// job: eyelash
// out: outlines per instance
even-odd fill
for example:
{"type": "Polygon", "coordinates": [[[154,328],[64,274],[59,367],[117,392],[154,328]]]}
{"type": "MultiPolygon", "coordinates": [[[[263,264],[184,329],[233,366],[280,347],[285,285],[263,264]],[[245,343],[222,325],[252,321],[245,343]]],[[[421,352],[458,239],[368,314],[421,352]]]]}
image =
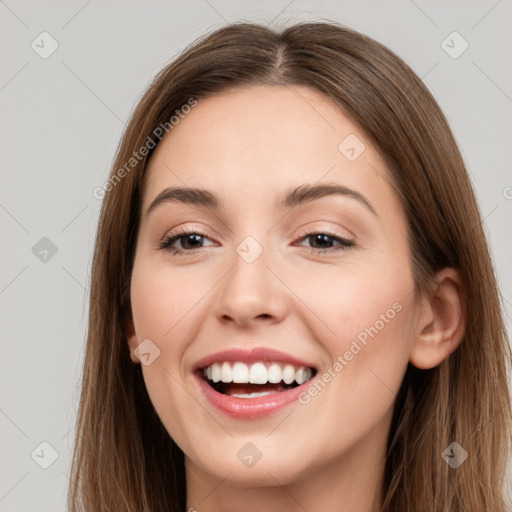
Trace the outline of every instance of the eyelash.
{"type": "MultiPolygon", "coordinates": [[[[195,230],[181,229],[160,241],[159,248],[171,252],[173,256],[183,256],[196,254],[200,249],[185,250],[183,249],[172,248],[172,244],[181,238],[192,235],[197,235],[203,238],[211,238],[208,234],[195,230]]],[[[323,254],[340,251],[341,250],[347,250],[351,248],[355,245],[353,241],[344,238],[335,233],[327,231],[306,231],[301,233],[299,239],[301,240],[316,235],[326,235],[330,238],[339,243],[340,245],[324,249],[319,249],[311,247],[304,247],[314,254],[323,254]]]]}

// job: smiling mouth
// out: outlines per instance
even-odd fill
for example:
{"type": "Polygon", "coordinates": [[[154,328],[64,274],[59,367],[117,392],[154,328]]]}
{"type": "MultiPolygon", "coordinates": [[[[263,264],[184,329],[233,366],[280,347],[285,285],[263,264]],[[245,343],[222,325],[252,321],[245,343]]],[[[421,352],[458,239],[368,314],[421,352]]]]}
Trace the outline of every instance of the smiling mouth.
{"type": "Polygon", "coordinates": [[[218,362],[204,368],[199,369],[198,373],[204,381],[208,383],[212,389],[219,393],[233,397],[249,399],[280,393],[293,389],[311,380],[316,375],[316,369],[303,366],[266,361],[249,364],[241,362],[218,362]]]}

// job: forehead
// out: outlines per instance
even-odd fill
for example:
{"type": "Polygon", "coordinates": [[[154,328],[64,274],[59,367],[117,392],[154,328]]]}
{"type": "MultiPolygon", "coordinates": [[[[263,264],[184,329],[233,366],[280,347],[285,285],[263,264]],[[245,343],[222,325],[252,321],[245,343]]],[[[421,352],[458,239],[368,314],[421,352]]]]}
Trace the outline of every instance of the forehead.
{"type": "Polygon", "coordinates": [[[345,186],[364,190],[367,195],[382,195],[382,188],[387,186],[385,166],[365,135],[350,120],[333,100],[313,89],[301,86],[252,86],[235,88],[201,100],[188,114],[183,114],[179,121],[163,139],[153,154],[147,172],[144,202],[144,209],[162,189],[174,185],[200,187],[217,191],[242,204],[263,206],[262,199],[270,198],[274,204],[280,192],[304,183],[337,182],[345,186]],[[357,159],[353,159],[353,154],[345,152],[355,147],[357,159]]]}

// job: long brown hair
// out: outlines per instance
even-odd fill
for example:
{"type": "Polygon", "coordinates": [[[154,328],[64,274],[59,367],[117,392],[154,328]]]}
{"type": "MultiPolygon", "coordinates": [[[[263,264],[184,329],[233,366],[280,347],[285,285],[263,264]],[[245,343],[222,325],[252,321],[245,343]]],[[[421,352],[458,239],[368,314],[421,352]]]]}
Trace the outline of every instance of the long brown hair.
{"type": "Polygon", "coordinates": [[[69,495],[70,512],[87,511],[159,512],[182,511],[186,506],[184,455],[165,430],[152,405],[142,378],[141,366],[131,363],[125,329],[130,313],[130,283],[146,167],[159,138],[157,128],[165,125],[182,106],[231,87],[255,84],[309,86],[333,99],[344,113],[361,128],[386,162],[407,218],[415,282],[419,290],[434,272],[448,266],[458,269],[465,287],[466,330],[460,346],[440,366],[422,371],[409,364],[398,394],[387,447],[382,512],[506,511],[504,480],[511,444],[512,415],[506,368],[512,359],[505,328],[499,292],[475,196],[462,158],[445,117],[424,84],[400,58],[375,40],[336,23],[304,22],[278,31],[254,23],[234,23],[213,32],[195,42],[156,76],[137,105],[121,141],[102,204],[92,268],[88,333],[69,495]],[[443,460],[442,452],[455,441],[469,454],[467,460],[455,469],[443,460]],[[143,146],[150,147],[143,156],[125,165],[143,146]]]}

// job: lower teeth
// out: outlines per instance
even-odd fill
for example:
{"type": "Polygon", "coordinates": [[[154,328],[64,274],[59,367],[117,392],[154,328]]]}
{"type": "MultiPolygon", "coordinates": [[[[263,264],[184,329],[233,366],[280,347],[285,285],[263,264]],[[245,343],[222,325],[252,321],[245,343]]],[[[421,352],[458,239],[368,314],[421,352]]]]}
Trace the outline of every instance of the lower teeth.
{"type": "Polygon", "coordinates": [[[221,382],[215,383],[205,379],[208,384],[217,392],[229,396],[240,398],[248,399],[266,396],[273,394],[290,390],[298,386],[299,385],[295,382],[291,384],[286,384],[283,382],[276,384],[272,384],[268,383],[264,385],[239,384],[231,383],[225,383],[221,382]]]}
{"type": "Polygon", "coordinates": [[[234,393],[228,396],[234,397],[241,398],[254,398],[259,397],[266,396],[277,393],[279,391],[269,391],[265,392],[255,392],[247,394],[248,393],[234,393]]]}

